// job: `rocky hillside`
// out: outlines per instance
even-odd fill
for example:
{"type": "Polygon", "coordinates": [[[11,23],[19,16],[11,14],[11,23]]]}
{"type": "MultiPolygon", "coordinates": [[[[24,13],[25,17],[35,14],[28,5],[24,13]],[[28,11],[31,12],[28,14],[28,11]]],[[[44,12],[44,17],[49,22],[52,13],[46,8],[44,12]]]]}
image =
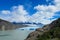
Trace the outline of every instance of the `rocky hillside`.
{"type": "Polygon", "coordinates": [[[54,21],[50,24],[46,25],[42,28],[41,28],[35,29],[37,30],[33,32],[28,35],[28,37],[24,40],[60,40],[60,18],[58,18],[58,19],[54,21]]]}
{"type": "Polygon", "coordinates": [[[2,30],[3,25],[4,27],[4,29],[7,30],[11,30],[23,27],[27,27],[27,25],[19,24],[14,24],[10,22],[0,19],[0,30],[2,30]]]}

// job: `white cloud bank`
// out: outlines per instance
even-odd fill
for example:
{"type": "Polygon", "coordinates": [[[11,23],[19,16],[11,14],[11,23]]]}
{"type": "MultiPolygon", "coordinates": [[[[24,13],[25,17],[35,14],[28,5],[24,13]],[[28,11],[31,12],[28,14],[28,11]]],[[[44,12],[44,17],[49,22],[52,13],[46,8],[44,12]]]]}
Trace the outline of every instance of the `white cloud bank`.
{"type": "Polygon", "coordinates": [[[44,24],[48,24],[52,22],[54,19],[50,20],[48,19],[52,18],[54,18],[52,17],[56,14],[54,13],[60,11],[60,0],[54,0],[55,5],[47,5],[49,6],[43,5],[38,5],[33,8],[37,10],[36,14],[35,12],[31,17],[29,14],[24,8],[23,5],[15,6],[14,5],[11,9],[11,11],[7,10],[0,11],[0,13],[4,14],[1,16],[0,14],[0,18],[13,22],[13,21],[18,22],[34,22],[38,23],[39,22],[44,24]],[[10,15],[8,16],[3,16],[5,15],[10,15]]]}
{"type": "MultiPolygon", "coordinates": [[[[9,21],[13,22],[11,21],[20,22],[24,22],[28,21],[28,16],[29,16],[27,11],[26,11],[22,5],[18,5],[20,6],[13,6],[11,9],[12,11],[7,10],[9,11],[5,10],[1,11],[2,14],[5,14],[3,15],[2,16],[9,14],[11,16],[8,16],[8,18],[5,16],[4,19],[9,21]],[[6,18],[7,19],[5,19],[5,18],[6,18]]],[[[3,17],[1,17],[1,18],[2,18],[3,17]]]]}
{"type": "MultiPolygon", "coordinates": [[[[54,17],[52,16],[55,16],[55,13],[59,11],[60,11],[60,0],[54,0],[55,5],[47,5],[49,6],[43,5],[39,5],[34,7],[35,10],[36,8],[37,12],[36,13],[32,15],[32,21],[36,22],[40,22],[44,24],[48,24],[52,22],[52,21],[56,19],[49,20],[54,17]],[[34,19],[34,20],[33,21],[33,19],[34,19]]],[[[58,15],[57,14],[57,16],[58,16],[58,15]]]]}

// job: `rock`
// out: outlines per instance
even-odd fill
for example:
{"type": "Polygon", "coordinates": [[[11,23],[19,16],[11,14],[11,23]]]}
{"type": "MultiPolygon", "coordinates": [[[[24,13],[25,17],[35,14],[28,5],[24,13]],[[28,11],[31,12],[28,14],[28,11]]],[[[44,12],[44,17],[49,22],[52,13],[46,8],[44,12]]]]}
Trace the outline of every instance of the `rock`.
{"type": "Polygon", "coordinates": [[[0,19],[0,30],[10,30],[17,29],[23,27],[27,27],[27,25],[19,24],[14,24],[11,22],[4,20],[0,19]]]}
{"type": "Polygon", "coordinates": [[[37,28],[39,29],[36,29],[36,31],[43,32],[45,30],[41,28],[37,28]]]}
{"type": "Polygon", "coordinates": [[[35,32],[30,33],[26,39],[24,40],[36,40],[37,38],[36,37],[41,34],[37,31],[33,31],[35,32]]]}
{"type": "Polygon", "coordinates": [[[36,28],[36,31],[30,33],[26,39],[24,40],[37,40],[39,38],[37,37],[43,34],[43,29],[42,28],[38,28],[37,30],[36,28]]]}
{"type": "Polygon", "coordinates": [[[43,26],[43,28],[40,28],[36,29],[36,31],[30,33],[26,39],[24,40],[37,40],[39,36],[43,35],[46,31],[47,32],[52,29],[56,27],[60,27],[60,18],[58,18],[58,19],[54,21],[50,24],[43,26]]]}

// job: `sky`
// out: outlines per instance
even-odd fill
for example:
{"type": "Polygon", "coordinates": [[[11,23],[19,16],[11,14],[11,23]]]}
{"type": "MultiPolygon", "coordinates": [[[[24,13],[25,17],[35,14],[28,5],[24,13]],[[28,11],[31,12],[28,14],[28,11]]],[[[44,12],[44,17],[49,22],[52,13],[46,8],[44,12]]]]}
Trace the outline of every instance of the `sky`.
{"type": "Polygon", "coordinates": [[[0,0],[0,19],[2,19],[12,22],[32,22],[45,24],[49,24],[50,23],[58,18],[60,18],[60,0],[0,0]]]}

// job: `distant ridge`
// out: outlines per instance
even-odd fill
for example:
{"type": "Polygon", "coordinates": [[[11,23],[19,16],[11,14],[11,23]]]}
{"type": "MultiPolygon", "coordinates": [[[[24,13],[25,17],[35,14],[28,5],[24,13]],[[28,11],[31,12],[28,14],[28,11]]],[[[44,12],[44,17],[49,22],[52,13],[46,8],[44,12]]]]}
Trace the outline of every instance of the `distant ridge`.
{"type": "Polygon", "coordinates": [[[6,21],[7,20],[0,19],[0,29],[1,31],[3,26],[4,26],[4,30],[11,30],[20,28],[24,27],[28,27],[29,25],[26,24],[32,24],[42,26],[44,25],[40,23],[36,23],[32,22],[34,23],[27,22],[23,23],[23,22],[20,23],[19,21],[19,23],[6,21]]]}

